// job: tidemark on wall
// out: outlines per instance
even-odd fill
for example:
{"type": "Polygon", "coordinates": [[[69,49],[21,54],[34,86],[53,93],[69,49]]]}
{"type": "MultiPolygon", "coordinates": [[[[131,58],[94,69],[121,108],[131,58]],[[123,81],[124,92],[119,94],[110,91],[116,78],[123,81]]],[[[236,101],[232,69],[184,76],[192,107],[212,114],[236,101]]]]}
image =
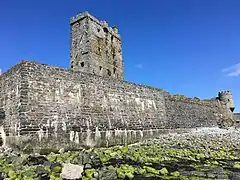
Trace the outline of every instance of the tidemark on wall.
{"type": "MultiPolygon", "coordinates": [[[[119,144],[136,142],[149,137],[153,137],[163,132],[187,130],[190,128],[203,127],[213,127],[218,126],[218,123],[232,118],[232,114],[229,103],[223,103],[220,98],[209,101],[203,101],[196,98],[192,99],[177,95],[171,95],[163,90],[151,87],[123,81],[123,67],[121,67],[122,60],[119,54],[118,65],[116,69],[117,76],[109,76],[106,70],[115,67],[112,63],[114,58],[104,58],[99,60],[93,50],[96,39],[95,33],[91,30],[103,27],[99,25],[94,28],[89,26],[95,26],[96,20],[87,13],[72,20],[72,27],[78,22],[77,29],[73,28],[72,36],[71,63],[72,68],[66,69],[45,65],[39,63],[27,61],[23,61],[11,69],[7,72],[0,76],[0,113],[4,114],[0,121],[3,132],[7,137],[6,142],[10,145],[24,149],[29,143],[36,148],[45,148],[58,149],[64,147],[69,149],[74,148],[79,148],[83,146],[105,146],[119,144]],[[74,45],[75,40],[83,36],[81,32],[84,28],[88,28],[86,39],[74,45]],[[82,48],[88,48],[88,53],[83,56],[82,55],[72,56],[77,52],[81,52],[82,48]],[[97,69],[100,63],[105,73],[101,74],[97,69]],[[85,66],[80,65],[83,61],[85,66]],[[87,45],[89,39],[90,46],[87,45]]],[[[103,45],[103,50],[120,45],[120,38],[116,45],[113,41],[111,46],[103,45]]],[[[229,96],[227,99],[231,99],[233,97],[229,96]]],[[[109,28],[107,33],[111,32],[109,28]]]]}

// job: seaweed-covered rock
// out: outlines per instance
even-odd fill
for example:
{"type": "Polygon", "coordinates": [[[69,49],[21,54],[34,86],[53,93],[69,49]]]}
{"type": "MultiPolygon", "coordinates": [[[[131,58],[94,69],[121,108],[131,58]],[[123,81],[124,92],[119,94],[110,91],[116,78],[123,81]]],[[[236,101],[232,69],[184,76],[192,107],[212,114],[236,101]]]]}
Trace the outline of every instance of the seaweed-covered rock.
{"type": "Polygon", "coordinates": [[[36,155],[32,154],[33,155],[29,155],[29,156],[25,161],[24,163],[23,161],[23,165],[30,165],[28,166],[35,165],[45,164],[43,163],[49,160],[44,156],[40,155],[36,155]]]}
{"type": "Polygon", "coordinates": [[[105,180],[113,180],[118,179],[117,172],[115,168],[113,167],[105,167],[101,168],[98,172],[98,179],[105,180]]]}
{"type": "Polygon", "coordinates": [[[52,163],[50,167],[52,172],[59,173],[60,173],[62,169],[62,165],[58,162],[53,162],[55,163],[52,163]]]}
{"type": "Polygon", "coordinates": [[[50,177],[47,170],[46,171],[43,167],[39,166],[37,169],[37,172],[38,180],[50,180],[50,177]]]}

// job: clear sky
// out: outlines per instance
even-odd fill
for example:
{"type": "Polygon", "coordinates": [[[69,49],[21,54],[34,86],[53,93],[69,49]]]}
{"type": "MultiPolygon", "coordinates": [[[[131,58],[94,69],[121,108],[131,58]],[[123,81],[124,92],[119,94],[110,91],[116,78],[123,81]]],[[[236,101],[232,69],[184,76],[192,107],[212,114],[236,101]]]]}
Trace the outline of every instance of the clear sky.
{"type": "Polygon", "coordinates": [[[101,20],[105,20],[111,25],[117,25],[122,38],[123,48],[123,55],[125,67],[125,80],[149,85],[167,90],[171,93],[178,94],[183,94],[190,97],[209,98],[216,96],[219,90],[231,90],[235,99],[236,111],[240,111],[240,0],[234,0],[137,0],[65,0],[3,0],[0,4],[0,67],[4,72],[23,59],[28,60],[34,60],[43,63],[65,67],[69,67],[70,31],[69,21],[71,17],[86,10],[101,20]]]}

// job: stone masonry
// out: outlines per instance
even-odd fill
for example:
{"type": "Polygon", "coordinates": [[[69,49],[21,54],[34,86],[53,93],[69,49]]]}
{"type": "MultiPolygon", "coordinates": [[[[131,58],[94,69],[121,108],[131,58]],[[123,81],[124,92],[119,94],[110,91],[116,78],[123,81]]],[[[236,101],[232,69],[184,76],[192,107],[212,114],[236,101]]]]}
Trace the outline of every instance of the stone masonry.
{"type": "Polygon", "coordinates": [[[106,77],[113,77],[118,79],[123,80],[124,76],[123,68],[122,49],[121,42],[117,27],[112,28],[108,26],[107,22],[98,20],[87,12],[81,14],[76,17],[71,19],[71,70],[76,71],[87,72],[93,74],[106,77]]]}
{"type": "Polygon", "coordinates": [[[99,21],[88,13],[84,13],[71,20],[72,34],[71,61],[71,65],[70,69],[65,69],[53,66],[50,66],[30,61],[22,61],[11,69],[4,73],[0,77],[0,130],[6,144],[19,149],[24,149],[30,146],[36,150],[47,149],[59,149],[63,147],[67,149],[77,149],[86,146],[109,146],[119,144],[132,143],[156,136],[162,133],[187,131],[192,128],[207,127],[216,127],[224,121],[231,121],[233,117],[232,112],[234,108],[231,91],[226,91],[220,92],[217,98],[209,100],[201,100],[197,98],[189,98],[179,95],[172,95],[161,89],[143,85],[123,81],[123,66],[121,50],[121,41],[116,29],[111,29],[104,23],[99,21]],[[105,52],[107,51],[113,54],[113,48],[116,56],[106,56],[105,52]],[[98,35],[102,34],[101,45],[96,44],[99,39],[98,35]],[[96,53],[100,46],[101,55],[96,53]],[[99,66],[103,67],[101,72],[99,66]]]}

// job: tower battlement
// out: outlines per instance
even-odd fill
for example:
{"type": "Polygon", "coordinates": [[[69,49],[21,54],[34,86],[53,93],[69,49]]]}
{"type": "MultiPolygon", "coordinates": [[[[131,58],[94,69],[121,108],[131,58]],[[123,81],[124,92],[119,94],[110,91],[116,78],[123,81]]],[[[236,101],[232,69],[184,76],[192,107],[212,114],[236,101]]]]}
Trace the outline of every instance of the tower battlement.
{"type": "Polygon", "coordinates": [[[228,95],[232,95],[232,92],[229,90],[224,90],[226,91],[221,91],[217,94],[220,96],[228,95]]]}
{"type": "Polygon", "coordinates": [[[82,19],[88,18],[92,20],[90,21],[92,21],[103,27],[107,28],[109,32],[110,33],[120,39],[120,33],[119,35],[117,26],[114,26],[110,27],[108,23],[105,21],[98,20],[97,18],[92,15],[87,11],[86,11],[82,13],[79,13],[78,15],[71,17],[70,22],[71,25],[78,22],[84,20],[82,19]]]}
{"type": "Polygon", "coordinates": [[[232,92],[228,90],[224,91],[220,91],[218,94],[218,99],[222,102],[226,104],[228,108],[231,108],[229,109],[233,112],[235,108],[234,102],[233,99],[232,92]]]}

